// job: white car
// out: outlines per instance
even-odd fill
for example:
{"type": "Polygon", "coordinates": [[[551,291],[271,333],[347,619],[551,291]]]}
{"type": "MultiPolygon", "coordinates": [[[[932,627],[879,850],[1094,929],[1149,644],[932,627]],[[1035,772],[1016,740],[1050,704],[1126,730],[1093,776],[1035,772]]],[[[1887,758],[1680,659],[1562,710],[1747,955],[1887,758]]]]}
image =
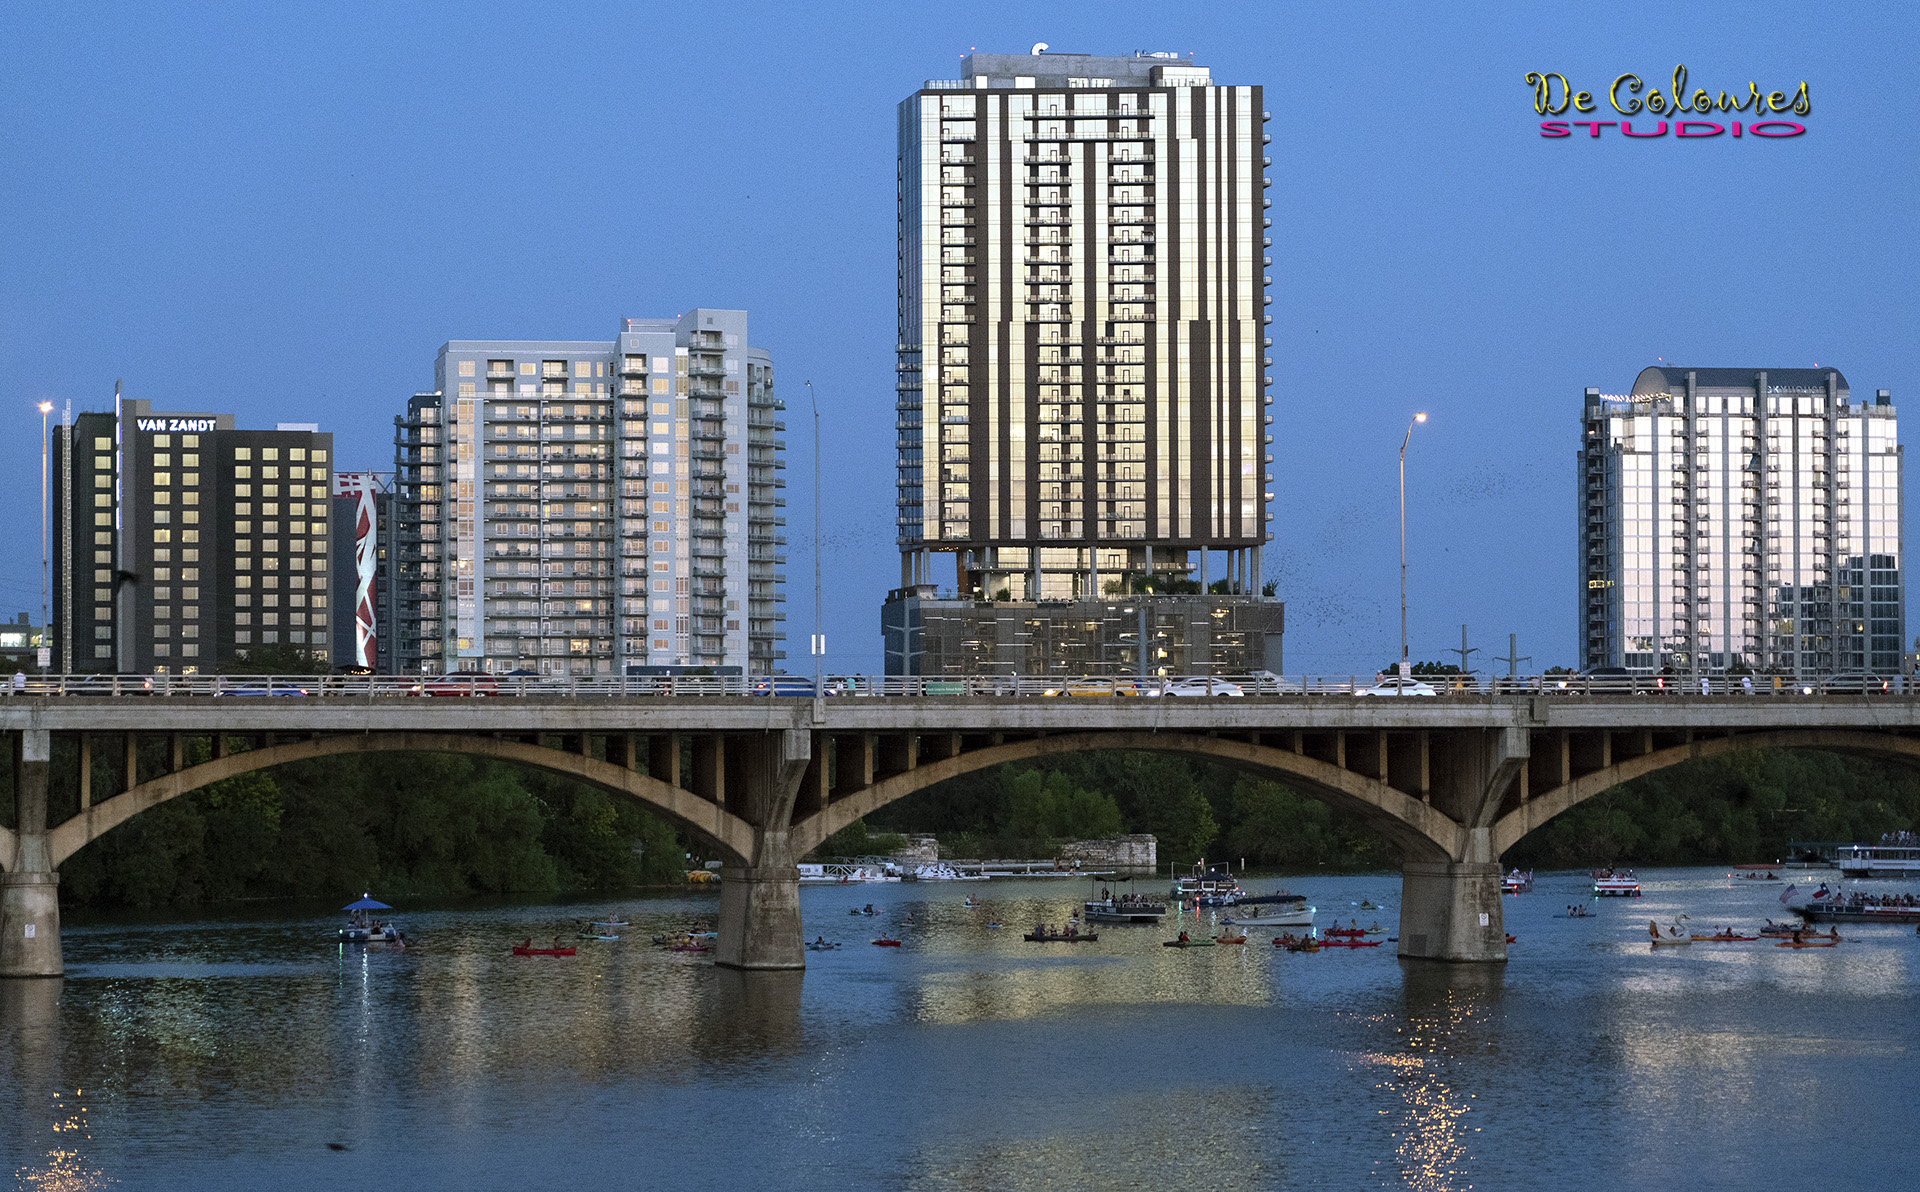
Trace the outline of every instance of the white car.
{"type": "Polygon", "coordinates": [[[1224,679],[1205,676],[1193,676],[1167,679],[1156,688],[1150,688],[1144,693],[1152,696],[1185,697],[1244,697],[1245,693],[1241,687],[1224,679]]]}
{"type": "Polygon", "coordinates": [[[1384,679],[1371,687],[1359,689],[1354,692],[1355,697],[1383,696],[1396,697],[1402,696],[1435,697],[1438,691],[1431,685],[1409,677],[1392,676],[1384,679]]]}

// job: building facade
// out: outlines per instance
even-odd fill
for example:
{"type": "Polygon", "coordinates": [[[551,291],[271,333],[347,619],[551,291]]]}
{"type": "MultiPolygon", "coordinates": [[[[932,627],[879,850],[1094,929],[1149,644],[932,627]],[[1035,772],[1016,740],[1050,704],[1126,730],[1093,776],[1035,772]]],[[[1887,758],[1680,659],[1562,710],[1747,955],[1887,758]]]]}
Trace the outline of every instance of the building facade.
{"type": "Polygon", "coordinates": [[[332,437],[312,424],[283,424],[271,432],[235,429],[230,415],[151,412],[147,402],[117,399],[113,412],[82,413],[52,432],[53,660],[57,671],[119,673],[192,673],[237,663],[239,656],[262,647],[294,647],[318,661],[331,661],[331,566],[329,504],[332,437]]]}
{"type": "Polygon", "coordinates": [[[898,106],[897,531],[904,589],[933,583],[932,556],[953,553],[957,595],[1020,600],[1102,598],[1127,573],[1207,582],[1207,551],[1224,551],[1233,591],[1257,592],[1268,519],[1267,312],[1267,180],[1261,87],[1216,85],[1205,68],[1171,54],[1100,57],[1073,54],[975,55],[964,58],[959,80],[931,80],[898,106]]]}
{"type": "Polygon", "coordinates": [[[1852,401],[1846,379],[1836,369],[1695,369],[1648,367],[1624,396],[1586,389],[1579,463],[1582,660],[1586,666],[1623,666],[1638,673],[1716,673],[1738,667],[1777,674],[1901,673],[1905,656],[1901,450],[1890,392],[1880,389],[1872,403],[1852,401]]]}
{"type": "Polygon", "coordinates": [[[672,320],[628,319],[612,341],[450,341],[439,351],[434,392],[415,396],[396,425],[394,662],[399,670],[619,674],[640,666],[731,667],[764,674],[783,656],[784,442],[769,353],[748,343],[746,312],[699,309],[672,320]]]}
{"type": "Polygon", "coordinates": [[[1242,675],[1261,670],[1281,673],[1284,607],[1280,602],[1227,596],[1138,594],[1120,598],[1050,601],[984,601],[941,598],[932,585],[892,592],[882,611],[886,674],[916,676],[1051,675],[1057,676],[1242,675]]]}

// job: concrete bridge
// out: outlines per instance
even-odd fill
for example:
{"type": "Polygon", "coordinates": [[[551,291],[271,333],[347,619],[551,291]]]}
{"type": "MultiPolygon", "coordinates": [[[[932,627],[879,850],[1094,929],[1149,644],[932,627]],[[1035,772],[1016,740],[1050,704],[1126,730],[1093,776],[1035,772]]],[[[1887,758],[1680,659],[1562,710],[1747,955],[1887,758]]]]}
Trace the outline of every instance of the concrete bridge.
{"type": "Polygon", "coordinates": [[[1502,852],[1548,819],[1615,784],[1685,760],[1761,748],[1814,748],[1920,758],[1920,699],[1904,695],[1631,695],[1466,693],[1431,699],[1278,696],[1210,699],[917,697],[831,698],[540,695],[455,699],[395,698],[372,689],[357,697],[232,699],[202,695],[20,696],[0,700],[0,727],[14,743],[15,823],[0,832],[0,977],[60,974],[58,865],[131,816],[209,783],[288,762],[353,752],[460,752],[547,770],[633,800],[708,839],[723,859],[718,963],[745,970],[804,967],[795,861],[845,825],[921,788],[986,766],[1087,749],[1184,753],[1262,776],[1362,814],[1404,857],[1398,952],[1407,957],[1486,962],[1506,959],[1499,881],[1502,852]],[[55,735],[75,741],[81,806],[65,823],[48,824],[47,795],[55,735]],[[121,789],[95,800],[95,759],[116,757],[121,789]]]}

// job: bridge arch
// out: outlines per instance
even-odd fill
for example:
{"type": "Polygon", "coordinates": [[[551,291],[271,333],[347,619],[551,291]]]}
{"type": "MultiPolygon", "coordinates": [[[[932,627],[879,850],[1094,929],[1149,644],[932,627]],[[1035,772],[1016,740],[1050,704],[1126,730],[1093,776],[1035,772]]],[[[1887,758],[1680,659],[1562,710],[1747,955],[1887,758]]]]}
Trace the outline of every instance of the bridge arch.
{"type": "Polygon", "coordinates": [[[1460,853],[1460,826],[1430,805],[1375,779],[1293,751],[1201,734],[1160,732],[1089,732],[1046,736],[971,750],[880,779],[837,800],[795,824],[791,835],[796,855],[805,855],[835,832],[901,798],[945,780],[999,764],[1083,751],[1159,752],[1200,758],[1265,778],[1282,780],[1312,797],[1360,813],[1410,861],[1446,861],[1460,853]]]}
{"type": "Polygon", "coordinates": [[[1572,780],[1527,801],[1495,822],[1493,846],[1496,855],[1504,853],[1528,834],[1560,814],[1614,786],[1683,762],[1763,749],[1819,749],[1827,751],[1866,754],[1920,761],[1920,740],[1886,733],[1814,729],[1770,731],[1704,739],[1630,758],[1572,780]]]}
{"type": "Polygon", "coordinates": [[[206,761],[151,779],[95,804],[47,832],[48,861],[55,867],[88,844],[139,813],[214,782],[292,762],[348,754],[409,752],[452,753],[510,762],[556,774],[638,802],[651,811],[710,838],[731,864],[751,864],[755,853],[753,825],[695,793],[622,766],[575,753],[493,737],[431,732],[377,732],[328,736],[277,744],[206,761]]]}

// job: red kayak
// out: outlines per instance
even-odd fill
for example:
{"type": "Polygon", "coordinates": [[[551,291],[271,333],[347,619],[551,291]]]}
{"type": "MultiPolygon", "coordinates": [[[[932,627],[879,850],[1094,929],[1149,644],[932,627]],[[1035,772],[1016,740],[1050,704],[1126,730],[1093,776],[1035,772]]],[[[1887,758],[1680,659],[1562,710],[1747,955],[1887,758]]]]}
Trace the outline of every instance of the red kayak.
{"type": "Polygon", "coordinates": [[[1382,941],[1370,941],[1354,939],[1333,939],[1331,940],[1322,940],[1320,944],[1321,948],[1360,948],[1379,947],[1382,941]]]}
{"type": "Polygon", "coordinates": [[[1327,929],[1321,933],[1325,938],[1356,938],[1363,937],[1366,933],[1364,929],[1356,928],[1336,928],[1327,929]]]}
{"type": "Polygon", "coordinates": [[[576,955],[575,947],[553,948],[537,948],[515,945],[512,949],[512,955],[517,956],[571,957],[576,955]]]}
{"type": "Polygon", "coordinates": [[[883,937],[871,941],[875,946],[888,947],[898,947],[902,946],[902,941],[883,937]]]}

